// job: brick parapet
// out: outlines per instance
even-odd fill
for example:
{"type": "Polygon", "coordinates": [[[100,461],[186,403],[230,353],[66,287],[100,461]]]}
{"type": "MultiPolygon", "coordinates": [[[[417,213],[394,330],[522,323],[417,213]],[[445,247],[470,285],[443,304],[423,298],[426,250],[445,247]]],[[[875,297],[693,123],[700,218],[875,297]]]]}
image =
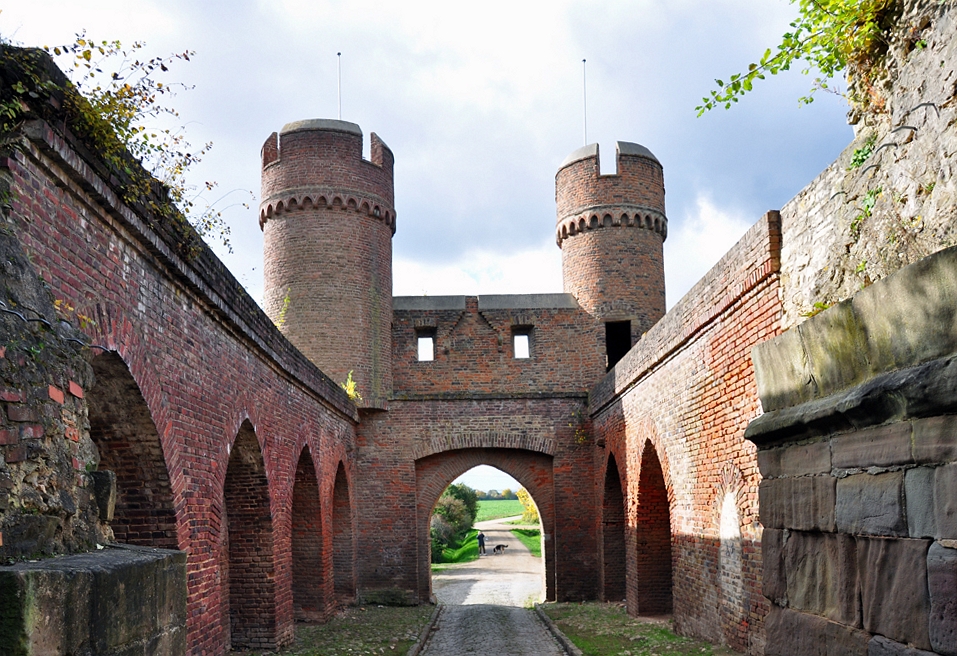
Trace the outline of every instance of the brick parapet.
{"type": "MultiPolygon", "coordinates": [[[[122,202],[113,187],[97,173],[98,165],[89,163],[78,151],[76,140],[67,134],[61,134],[44,121],[35,119],[23,128],[30,145],[23,151],[44,173],[76,188],[81,195],[89,194],[94,202],[103,207],[108,220],[117,221],[149,256],[155,259],[168,273],[170,279],[179,281],[232,332],[241,337],[250,347],[261,353],[289,376],[332,408],[354,420],[358,419],[354,405],[339,387],[285,339],[268,317],[223,264],[202,241],[193,241],[189,257],[182,254],[182,234],[165,219],[152,215],[145,216],[122,202]]],[[[8,157],[2,168],[13,166],[15,161],[8,157]]]]}
{"type": "Polygon", "coordinates": [[[780,218],[778,212],[772,211],[764,215],[672,309],[642,337],[641,341],[607,374],[592,388],[590,405],[594,412],[611,402],[663,363],[676,351],[727,312],[747,294],[771,278],[776,278],[780,269],[780,218]]]}

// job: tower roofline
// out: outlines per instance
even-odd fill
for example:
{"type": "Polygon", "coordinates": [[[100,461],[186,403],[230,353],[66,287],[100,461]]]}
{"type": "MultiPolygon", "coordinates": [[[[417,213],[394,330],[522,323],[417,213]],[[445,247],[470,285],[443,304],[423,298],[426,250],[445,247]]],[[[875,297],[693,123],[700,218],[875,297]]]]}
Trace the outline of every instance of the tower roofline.
{"type": "Polygon", "coordinates": [[[331,131],[342,132],[362,136],[362,131],[359,125],[351,122],[333,119],[307,119],[305,120],[294,121],[284,125],[280,132],[281,135],[299,131],[331,131]]]}
{"type": "MultiPolygon", "coordinates": [[[[660,162],[654,154],[646,147],[638,143],[621,141],[616,141],[616,158],[622,156],[635,156],[644,158],[652,161],[660,165],[660,162]]],[[[599,157],[599,146],[596,142],[579,148],[568,155],[563,161],[559,167],[560,170],[576,162],[587,159],[599,157]]]]}

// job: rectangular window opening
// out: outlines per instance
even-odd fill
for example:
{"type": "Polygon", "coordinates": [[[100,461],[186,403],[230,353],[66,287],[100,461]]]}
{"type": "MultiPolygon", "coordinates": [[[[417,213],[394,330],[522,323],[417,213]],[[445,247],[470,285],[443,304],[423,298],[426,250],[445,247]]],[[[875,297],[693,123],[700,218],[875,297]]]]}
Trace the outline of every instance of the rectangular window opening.
{"type": "Polygon", "coordinates": [[[611,321],[605,323],[606,333],[606,344],[607,370],[611,370],[624,356],[630,349],[632,345],[631,338],[631,321],[611,321]]]}
{"type": "Polygon", "coordinates": [[[513,354],[515,359],[526,359],[530,358],[530,333],[529,329],[516,329],[513,333],[513,354]]]}
{"type": "Polygon", "coordinates": [[[434,331],[417,331],[417,357],[418,361],[433,361],[435,357],[435,335],[434,331]]]}

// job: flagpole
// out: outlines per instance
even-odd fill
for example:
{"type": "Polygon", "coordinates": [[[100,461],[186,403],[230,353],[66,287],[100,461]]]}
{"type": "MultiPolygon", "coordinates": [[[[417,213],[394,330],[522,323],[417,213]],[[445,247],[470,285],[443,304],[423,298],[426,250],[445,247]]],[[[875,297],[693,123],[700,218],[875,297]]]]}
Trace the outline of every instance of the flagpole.
{"type": "Polygon", "coordinates": [[[582,62],[583,66],[583,78],[582,76],[583,83],[583,127],[584,145],[588,145],[587,134],[587,98],[586,75],[586,59],[583,58],[582,62]]]}
{"type": "Polygon", "coordinates": [[[341,56],[342,52],[337,52],[337,87],[338,109],[338,119],[341,120],[341,56]]]}

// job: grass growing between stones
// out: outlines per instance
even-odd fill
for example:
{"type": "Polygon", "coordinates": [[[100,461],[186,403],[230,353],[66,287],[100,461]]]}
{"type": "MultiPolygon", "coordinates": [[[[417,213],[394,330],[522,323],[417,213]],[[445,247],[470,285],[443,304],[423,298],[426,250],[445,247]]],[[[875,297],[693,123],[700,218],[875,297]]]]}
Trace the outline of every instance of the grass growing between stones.
{"type": "Polygon", "coordinates": [[[677,636],[670,628],[670,623],[641,621],[629,616],[619,604],[597,603],[545,603],[542,608],[564,634],[587,656],[736,656],[736,653],[724,647],[717,647],[707,643],[677,636]]]}
{"type": "Polygon", "coordinates": [[[478,500],[478,512],[475,520],[479,522],[511,516],[520,515],[524,512],[524,508],[519,500],[478,500]]]}
{"type": "Polygon", "coordinates": [[[434,610],[434,606],[425,605],[410,607],[393,607],[371,606],[347,607],[338,612],[335,617],[325,624],[297,624],[296,641],[293,646],[279,652],[284,656],[350,656],[392,654],[405,654],[415,642],[434,610]]]}
{"type": "Polygon", "coordinates": [[[530,552],[532,556],[541,557],[541,533],[539,529],[517,528],[510,531],[530,552]]]}

